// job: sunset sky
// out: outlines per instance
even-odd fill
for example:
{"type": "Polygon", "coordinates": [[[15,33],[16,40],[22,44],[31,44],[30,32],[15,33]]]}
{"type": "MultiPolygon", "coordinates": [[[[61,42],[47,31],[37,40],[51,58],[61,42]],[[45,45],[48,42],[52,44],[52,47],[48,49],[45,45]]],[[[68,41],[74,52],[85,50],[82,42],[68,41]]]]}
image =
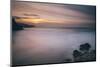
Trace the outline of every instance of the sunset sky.
{"type": "Polygon", "coordinates": [[[88,27],[92,28],[95,27],[96,20],[95,19],[96,15],[95,17],[96,14],[94,13],[96,13],[95,8],[96,10],[95,6],[89,6],[75,5],[59,4],[55,4],[45,3],[33,2],[17,1],[15,2],[13,2],[12,5],[12,16],[18,17],[16,19],[16,21],[19,23],[23,23],[32,24],[36,26],[52,27],[88,27]]]}

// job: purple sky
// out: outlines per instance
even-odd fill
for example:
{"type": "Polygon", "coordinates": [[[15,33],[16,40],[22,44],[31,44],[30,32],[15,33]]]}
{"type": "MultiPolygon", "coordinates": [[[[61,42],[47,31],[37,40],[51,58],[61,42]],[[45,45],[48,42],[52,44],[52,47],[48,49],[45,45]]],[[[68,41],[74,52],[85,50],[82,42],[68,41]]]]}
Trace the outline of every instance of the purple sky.
{"type": "Polygon", "coordinates": [[[47,3],[33,2],[17,1],[15,2],[13,2],[12,5],[12,16],[20,17],[20,19],[16,19],[19,21],[17,22],[22,22],[31,24],[35,24],[37,26],[44,26],[45,28],[45,26],[49,27],[47,26],[54,27],[52,26],[56,27],[54,26],[59,27],[90,27],[90,28],[95,26],[96,21],[95,19],[96,15],[95,17],[96,13],[96,8],[95,6],[77,5],[59,4],[47,3]]]}

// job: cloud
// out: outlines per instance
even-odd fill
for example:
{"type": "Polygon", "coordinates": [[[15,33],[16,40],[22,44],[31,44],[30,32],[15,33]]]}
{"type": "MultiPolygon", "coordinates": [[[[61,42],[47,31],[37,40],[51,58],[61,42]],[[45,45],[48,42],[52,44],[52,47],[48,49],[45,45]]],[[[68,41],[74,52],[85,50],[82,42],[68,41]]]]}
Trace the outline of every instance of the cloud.
{"type": "Polygon", "coordinates": [[[33,18],[32,22],[33,24],[33,20],[38,19],[40,19],[49,20],[45,22],[45,20],[43,23],[49,22],[50,23],[57,23],[55,24],[59,23],[63,25],[65,24],[65,26],[81,26],[79,25],[83,26],[81,25],[85,26],[83,25],[90,26],[94,26],[91,24],[95,24],[96,22],[95,16],[96,14],[96,7],[94,6],[89,6],[75,5],[55,4],[44,3],[30,2],[21,2],[17,1],[12,9],[12,16],[17,16],[22,17],[33,18]]]}

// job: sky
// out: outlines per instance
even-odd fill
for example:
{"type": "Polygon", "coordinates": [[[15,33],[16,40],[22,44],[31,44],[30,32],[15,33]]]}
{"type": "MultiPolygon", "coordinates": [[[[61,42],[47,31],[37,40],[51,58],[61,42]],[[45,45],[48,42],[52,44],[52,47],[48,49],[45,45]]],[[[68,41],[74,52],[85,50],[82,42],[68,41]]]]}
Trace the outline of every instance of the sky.
{"type": "Polygon", "coordinates": [[[11,9],[12,7],[12,16],[15,16],[16,17],[16,21],[19,23],[23,23],[30,24],[34,25],[38,27],[43,27],[41,26],[46,27],[84,27],[93,28],[95,27],[96,19],[96,7],[94,6],[79,5],[65,4],[59,4],[49,3],[45,3],[30,1],[32,2],[22,1],[13,1],[12,4],[11,9]]]}

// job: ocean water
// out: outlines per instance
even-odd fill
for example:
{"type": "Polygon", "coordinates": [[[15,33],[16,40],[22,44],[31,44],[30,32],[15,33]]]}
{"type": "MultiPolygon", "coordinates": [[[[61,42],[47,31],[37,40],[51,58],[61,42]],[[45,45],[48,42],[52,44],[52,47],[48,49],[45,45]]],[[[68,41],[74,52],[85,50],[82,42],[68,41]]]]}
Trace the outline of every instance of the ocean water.
{"type": "Polygon", "coordinates": [[[20,31],[13,32],[15,33],[12,35],[12,39],[13,43],[12,42],[13,62],[14,64],[19,65],[36,64],[53,63],[59,63],[63,62],[67,59],[72,59],[73,61],[73,54],[72,56],[73,50],[78,50],[80,45],[85,43],[89,43],[91,45],[91,49],[95,49],[95,31],[90,30],[86,29],[62,29],[40,28],[28,28],[20,31]]]}

